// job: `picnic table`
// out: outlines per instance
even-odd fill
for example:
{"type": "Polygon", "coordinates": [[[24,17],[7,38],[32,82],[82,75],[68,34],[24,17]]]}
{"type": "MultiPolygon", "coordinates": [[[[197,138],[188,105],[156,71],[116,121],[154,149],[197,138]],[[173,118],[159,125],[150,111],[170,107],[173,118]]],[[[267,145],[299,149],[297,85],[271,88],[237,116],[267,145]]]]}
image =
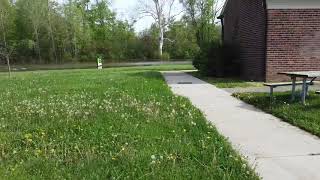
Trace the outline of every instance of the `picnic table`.
{"type": "Polygon", "coordinates": [[[308,88],[309,84],[313,83],[313,82],[315,79],[320,77],[320,71],[302,71],[298,72],[284,72],[278,73],[282,75],[286,75],[290,77],[291,77],[292,81],[292,101],[296,100],[295,99],[295,94],[297,78],[301,78],[303,79],[302,83],[302,87],[301,100],[303,104],[305,104],[307,93],[308,95],[308,88]],[[311,81],[309,82],[306,81],[309,79],[311,79],[311,81]]]}

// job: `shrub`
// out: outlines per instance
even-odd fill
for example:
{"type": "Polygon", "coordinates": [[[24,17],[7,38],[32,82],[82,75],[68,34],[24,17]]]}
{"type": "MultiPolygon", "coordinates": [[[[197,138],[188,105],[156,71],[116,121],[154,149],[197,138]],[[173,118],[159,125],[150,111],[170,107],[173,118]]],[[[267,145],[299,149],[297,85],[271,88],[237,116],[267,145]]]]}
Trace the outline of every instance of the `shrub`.
{"type": "Polygon", "coordinates": [[[202,48],[202,49],[198,55],[195,58],[193,62],[193,65],[199,70],[201,74],[206,75],[216,75],[219,73],[217,72],[220,68],[220,62],[222,61],[221,45],[218,43],[213,43],[206,48],[202,48]]]}
{"type": "Polygon", "coordinates": [[[240,67],[238,61],[238,50],[239,49],[234,46],[230,45],[222,45],[219,43],[215,42],[210,44],[208,48],[204,48],[207,50],[202,50],[195,58],[193,62],[193,65],[199,70],[201,74],[208,76],[219,76],[217,77],[226,76],[234,76],[239,74],[240,72],[240,67]]]}
{"type": "Polygon", "coordinates": [[[161,57],[161,60],[165,61],[169,61],[170,59],[170,54],[166,52],[164,52],[161,57]]]}
{"type": "Polygon", "coordinates": [[[63,62],[66,62],[64,63],[69,62],[75,61],[74,60],[71,54],[69,53],[65,53],[63,56],[63,62]]]}
{"type": "Polygon", "coordinates": [[[96,56],[96,52],[93,51],[89,53],[84,54],[86,53],[81,53],[79,56],[79,62],[96,62],[97,57],[96,56]]]}

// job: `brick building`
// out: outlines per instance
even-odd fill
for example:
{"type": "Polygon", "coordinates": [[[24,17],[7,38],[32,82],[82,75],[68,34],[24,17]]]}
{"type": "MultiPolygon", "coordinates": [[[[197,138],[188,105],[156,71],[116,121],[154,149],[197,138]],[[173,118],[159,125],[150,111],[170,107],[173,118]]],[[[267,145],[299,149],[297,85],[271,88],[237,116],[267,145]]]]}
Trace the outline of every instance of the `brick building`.
{"type": "Polygon", "coordinates": [[[221,14],[220,18],[223,26],[222,31],[223,39],[224,43],[238,47],[240,54],[239,61],[242,77],[249,80],[268,81],[278,81],[287,80],[285,76],[278,75],[278,72],[289,71],[320,71],[320,0],[227,0],[221,14]]]}

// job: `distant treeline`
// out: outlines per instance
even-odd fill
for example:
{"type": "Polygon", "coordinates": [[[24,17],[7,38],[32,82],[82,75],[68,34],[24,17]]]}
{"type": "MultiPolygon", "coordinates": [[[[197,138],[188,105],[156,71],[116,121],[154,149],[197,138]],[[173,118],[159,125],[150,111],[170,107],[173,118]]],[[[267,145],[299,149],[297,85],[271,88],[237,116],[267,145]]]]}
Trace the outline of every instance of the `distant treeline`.
{"type": "MultiPolygon", "coordinates": [[[[116,13],[111,10],[109,0],[65,0],[64,3],[58,3],[53,0],[0,0],[0,59],[2,64],[10,62],[13,64],[56,64],[78,62],[95,62],[98,56],[109,61],[118,61],[159,59],[158,43],[159,39],[159,29],[156,23],[149,28],[137,34],[133,27],[134,24],[116,19],[116,13]]],[[[163,60],[174,59],[200,59],[206,58],[212,43],[220,41],[219,26],[215,26],[216,7],[213,0],[180,0],[185,10],[183,17],[178,21],[171,22],[166,28],[164,32],[164,41],[163,53],[161,57],[163,60]]]]}
{"type": "MultiPolygon", "coordinates": [[[[63,4],[48,0],[19,0],[15,1],[7,0],[0,0],[0,46],[2,50],[7,49],[11,49],[10,58],[12,63],[38,63],[36,64],[51,63],[82,62],[95,61],[97,56],[102,56],[104,59],[115,60],[140,59],[145,60],[158,58],[157,38],[158,38],[158,29],[155,25],[148,29],[136,35],[132,24],[116,19],[116,13],[111,11],[109,3],[105,0],[96,0],[94,3],[87,0],[70,0],[63,4]]],[[[185,19],[172,23],[165,33],[166,40],[163,57],[166,59],[192,59],[199,52],[199,48],[193,28],[185,19]]],[[[2,60],[6,59],[2,56],[2,60]]]]}

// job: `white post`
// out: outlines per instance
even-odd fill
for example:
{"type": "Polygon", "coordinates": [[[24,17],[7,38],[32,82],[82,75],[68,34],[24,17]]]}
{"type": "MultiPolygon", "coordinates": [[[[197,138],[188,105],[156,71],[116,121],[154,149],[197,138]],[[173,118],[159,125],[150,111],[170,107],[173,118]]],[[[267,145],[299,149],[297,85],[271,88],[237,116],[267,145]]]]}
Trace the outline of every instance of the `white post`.
{"type": "Polygon", "coordinates": [[[99,70],[103,69],[102,59],[99,57],[97,60],[97,67],[99,70]]]}

